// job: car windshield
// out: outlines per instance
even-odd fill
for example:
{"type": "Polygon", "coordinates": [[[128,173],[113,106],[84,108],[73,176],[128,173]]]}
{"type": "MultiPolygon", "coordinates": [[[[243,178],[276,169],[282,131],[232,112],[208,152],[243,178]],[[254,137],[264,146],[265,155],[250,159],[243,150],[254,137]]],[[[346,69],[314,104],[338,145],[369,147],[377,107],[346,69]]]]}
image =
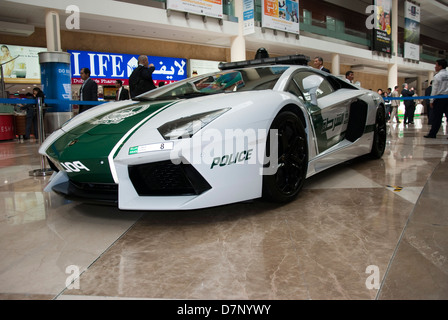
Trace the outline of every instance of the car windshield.
{"type": "Polygon", "coordinates": [[[189,98],[206,95],[228,92],[234,92],[273,89],[280,76],[290,67],[286,66],[277,66],[268,66],[222,71],[194,77],[183,80],[148,92],[137,97],[136,100],[157,100],[183,98],[189,98]]]}

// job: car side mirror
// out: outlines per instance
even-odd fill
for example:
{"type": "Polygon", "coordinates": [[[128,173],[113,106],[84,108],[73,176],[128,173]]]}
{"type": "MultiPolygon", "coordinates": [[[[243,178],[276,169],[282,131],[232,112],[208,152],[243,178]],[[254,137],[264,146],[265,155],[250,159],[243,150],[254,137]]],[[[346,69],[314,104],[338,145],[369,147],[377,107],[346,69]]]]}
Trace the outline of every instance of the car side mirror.
{"type": "Polygon", "coordinates": [[[310,94],[311,99],[311,103],[317,105],[317,90],[322,82],[323,78],[314,74],[303,79],[302,84],[305,91],[310,94]]]}

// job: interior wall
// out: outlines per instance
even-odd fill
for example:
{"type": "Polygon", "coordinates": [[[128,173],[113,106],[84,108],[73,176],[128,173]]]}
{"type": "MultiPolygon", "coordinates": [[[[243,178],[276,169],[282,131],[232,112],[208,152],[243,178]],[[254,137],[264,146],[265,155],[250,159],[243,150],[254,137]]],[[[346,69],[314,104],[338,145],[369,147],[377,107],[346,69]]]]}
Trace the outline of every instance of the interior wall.
{"type": "MultiPolygon", "coordinates": [[[[96,34],[84,32],[77,32],[61,30],[61,46],[63,51],[71,50],[90,51],[129,54],[174,57],[181,57],[187,59],[198,59],[218,61],[228,61],[230,58],[230,48],[213,47],[201,45],[174,42],[140,38],[131,38],[127,36],[112,35],[106,34],[96,34]]],[[[12,45],[18,45],[40,47],[46,47],[46,33],[44,28],[36,28],[34,33],[28,37],[22,37],[2,35],[0,42],[12,45]]]]}
{"type": "MultiPolygon", "coordinates": [[[[218,61],[230,61],[230,48],[211,47],[202,45],[183,43],[140,38],[133,38],[115,35],[86,33],[61,30],[61,45],[63,51],[71,50],[90,51],[131,54],[142,54],[155,56],[180,57],[187,59],[198,59],[218,61]]],[[[2,35],[0,42],[12,45],[18,45],[38,47],[46,47],[46,36],[45,29],[41,28],[36,28],[34,33],[28,37],[22,37],[2,35]]],[[[366,74],[355,72],[355,81],[360,81],[363,88],[377,90],[378,88],[387,89],[388,80],[387,76],[366,74]]],[[[343,74],[350,69],[350,66],[340,65],[340,73],[343,74]]],[[[246,59],[253,59],[255,52],[246,51],[246,59]]],[[[331,70],[332,67],[330,62],[325,61],[324,65],[331,70]]],[[[399,86],[404,82],[404,78],[399,78],[399,86]]],[[[312,66],[312,62],[308,65],[312,66]]]]}

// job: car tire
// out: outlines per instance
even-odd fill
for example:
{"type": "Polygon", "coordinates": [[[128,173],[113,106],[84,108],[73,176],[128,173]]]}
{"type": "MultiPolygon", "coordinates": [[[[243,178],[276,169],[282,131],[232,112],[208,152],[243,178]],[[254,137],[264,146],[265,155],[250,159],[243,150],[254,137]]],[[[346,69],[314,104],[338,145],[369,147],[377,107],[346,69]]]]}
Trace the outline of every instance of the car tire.
{"type": "Polygon", "coordinates": [[[263,198],[269,201],[284,203],[292,200],[298,195],[304,184],[306,177],[308,165],[308,146],[306,133],[302,122],[295,113],[289,111],[285,111],[278,114],[271,125],[266,147],[266,156],[267,162],[264,167],[263,178],[263,198]],[[276,129],[278,152],[272,152],[270,147],[271,133],[276,133],[271,130],[276,129]],[[272,153],[277,163],[269,160],[272,153]]]}
{"type": "Polygon", "coordinates": [[[375,125],[374,130],[374,135],[371,152],[370,153],[370,157],[374,159],[380,159],[384,153],[386,145],[387,132],[387,128],[384,108],[381,107],[377,109],[375,125]]]}

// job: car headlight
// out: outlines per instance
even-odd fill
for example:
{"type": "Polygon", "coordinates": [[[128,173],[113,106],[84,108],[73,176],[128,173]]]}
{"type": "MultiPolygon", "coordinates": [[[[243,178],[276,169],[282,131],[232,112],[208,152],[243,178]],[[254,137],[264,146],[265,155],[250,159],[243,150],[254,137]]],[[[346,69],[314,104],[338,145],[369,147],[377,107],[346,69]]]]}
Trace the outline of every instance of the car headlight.
{"type": "Polygon", "coordinates": [[[158,128],[158,130],[165,140],[170,140],[186,138],[190,138],[197,132],[229,110],[231,108],[227,108],[223,109],[207,112],[198,114],[182,118],[166,123],[158,128]]]}

